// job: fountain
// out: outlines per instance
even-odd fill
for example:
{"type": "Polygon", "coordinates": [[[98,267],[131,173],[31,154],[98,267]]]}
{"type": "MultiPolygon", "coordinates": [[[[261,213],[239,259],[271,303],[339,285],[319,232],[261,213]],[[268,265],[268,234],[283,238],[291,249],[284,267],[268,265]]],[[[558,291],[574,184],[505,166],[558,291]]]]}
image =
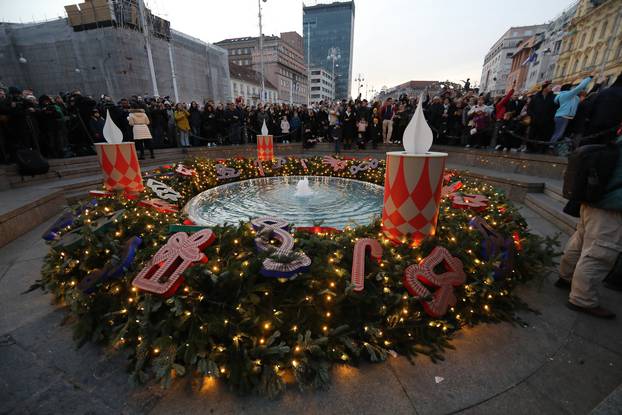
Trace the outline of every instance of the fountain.
{"type": "Polygon", "coordinates": [[[206,226],[222,225],[226,223],[235,224],[257,217],[268,216],[278,217],[297,226],[313,226],[321,222],[323,226],[327,226],[342,229],[349,224],[367,225],[382,213],[383,187],[374,184],[338,177],[310,176],[276,176],[251,179],[226,184],[204,191],[188,202],[184,210],[192,221],[199,225],[206,226]]]}
{"type": "Polygon", "coordinates": [[[296,186],[296,191],[293,196],[302,197],[307,197],[312,195],[315,193],[310,189],[309,185],[309,181],[306,177],[300,180],[299,180],[296,186]]]}

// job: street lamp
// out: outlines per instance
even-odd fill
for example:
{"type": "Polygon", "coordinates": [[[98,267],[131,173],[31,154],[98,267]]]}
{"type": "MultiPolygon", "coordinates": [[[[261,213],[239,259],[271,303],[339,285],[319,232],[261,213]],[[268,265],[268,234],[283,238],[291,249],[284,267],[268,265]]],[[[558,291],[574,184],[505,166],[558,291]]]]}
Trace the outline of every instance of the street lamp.
{"type": "Polygon", "coordinates": [[[264,67],[263,44],[262,18],[261,6],[261,2],[267,2],[267,0],[258,0],[258,7],[259,13],[258,11],[259,25],[259,38],[260,60],[261,86],[261,96],[260,100],[263,101],[264,99],[265,90],[264,67]]]}
{"type": "Polygon", "coordinates": [[[340,50],[338,47],[331,47],[328,51],[327,61],[328,60],[332,60],[332,67],[333,89],[333,99],[337,98],[336,97],[336,80],[335,73],[336,61],[340,59],[341,59],[340,50]]]}

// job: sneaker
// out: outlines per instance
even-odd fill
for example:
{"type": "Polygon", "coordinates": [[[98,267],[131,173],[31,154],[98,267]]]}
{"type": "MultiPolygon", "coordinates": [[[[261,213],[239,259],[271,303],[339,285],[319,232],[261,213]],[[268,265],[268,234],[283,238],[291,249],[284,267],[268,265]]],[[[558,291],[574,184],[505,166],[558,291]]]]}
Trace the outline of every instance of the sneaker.
{"type": "Polygon", "coordinates": [[[510,151],[512,153],[518,153],[519,151],[519,149],[515,148],[511,148],[510,151]]]}
{"type": "Polygon", "coordinates": [[[526,146],[522,146],[519,150],[519,152],[524,153],[528,152],[527,151],[527,147],[526,146]]]}
{"type": "Polygon", "coordinates": [[[600,306],[592,308],[581,307],[571,303],[567,302],[566,304],[568,308],[574,311],[581,312],[590,315],[594,317],[605,319],[614,319],[616,316],[616,314],[600,306]]]}
{"type": "Polygon", "coordinates": [[[508,147],[504,147],[503,150],[503,152],[508,152],[509,150],[509,148],[508,147]]]}
{"type": "Polygon", "coordinates": [[[465,145],[465,148],[470,148],[471,146],[472,145],[469,144],[465,145]]]}
{"type": "Polygon", "coordinates": [[[502,149],[502,145],[500,144],[499,144],[495,146],[494,150],[497,151],[501,150],[502,149]]]}

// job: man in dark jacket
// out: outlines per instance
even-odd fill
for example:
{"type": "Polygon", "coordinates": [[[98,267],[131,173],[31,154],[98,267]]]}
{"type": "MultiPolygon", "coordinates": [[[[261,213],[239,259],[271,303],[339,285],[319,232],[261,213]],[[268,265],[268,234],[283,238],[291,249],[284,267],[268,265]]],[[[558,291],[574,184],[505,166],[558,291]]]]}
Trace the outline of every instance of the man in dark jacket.
{"type": "Polygon", "coordinates": [[[585,135],[591,135],[599,133],[603,133],[603,135],[594,139],[593,143],[606,141],[615,137],[616,128],[622,123],[622,74],[620,74],[612,85],[598,93],[588,111],[589,124],[585,135]]]}
{"type": "MultiPolygon", "coordinates": [[[[556,106],[551,88],[551,83],[548,81],[542,85],[542,89],[531,98],[527,112],[531,119],[531,125],[529,139],[548,142],[554,130],[554,117],[556,110],[556,106]]],[[[529,146],[533,151],[533,145],[529,146]]]]}

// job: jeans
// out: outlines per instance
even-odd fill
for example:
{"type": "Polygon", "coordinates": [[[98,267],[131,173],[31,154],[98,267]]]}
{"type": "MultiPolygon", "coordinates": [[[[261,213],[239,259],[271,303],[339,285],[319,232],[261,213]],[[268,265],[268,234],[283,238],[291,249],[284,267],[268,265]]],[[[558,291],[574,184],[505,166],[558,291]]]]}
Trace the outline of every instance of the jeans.
{"type": "Polygon", "coordinates": [[[189,139],[189,133],[190,132],[179,129],[180,142],[180,146],[183,147],[188,147],[190,146],[189,139]]]}
{"type": "Polygon", "coordinates": [[[568,118],[560,117],[555,117],[554,121],[555,123],[555,127],[554,132],[550,139],[549,144],[554,144],[564,137],[564,134],[570,120],[568,118]]]}

